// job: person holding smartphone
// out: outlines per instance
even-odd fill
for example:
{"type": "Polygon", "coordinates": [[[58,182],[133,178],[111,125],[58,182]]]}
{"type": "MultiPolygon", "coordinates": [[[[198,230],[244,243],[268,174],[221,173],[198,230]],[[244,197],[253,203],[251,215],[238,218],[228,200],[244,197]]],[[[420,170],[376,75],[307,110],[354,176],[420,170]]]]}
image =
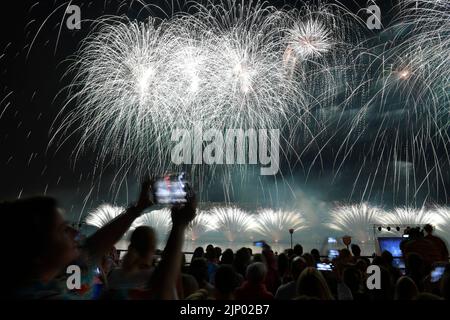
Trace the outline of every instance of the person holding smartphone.
{"type": "MultiPolygon", "coordinates": [[[[94,279],[95,269],[101,259],[129,228],[136,218],[153,205],[152,183],[149,179],[142,184],[140,194],[137,201],[126,209],[122,214],[87,238],[82,246],[77,242],[78,231],[73,228],[64,218],[63,212],[55,199],[48,197],[37,197],[0,203],[0,213],[5,224],[16,228],[6,228],[1,234],[3,242],[12,244],[4,249],[3,256],[10,262],[1,264],[2,274],[6,275],[2,294],[5,298],[28,299],[90,299],[93,286],[88,279],[94,279]],[[66,266],[79,263],[84,272],[82,290],[74,291],[68,290],[66,279],[66,266]],[[62,274],[63,278],[57,278],[62,274]]],[[[182,236],[188,224],[195,216],[195,200],[191,199],[184,207],[174,206],[172,210],[173,228],[166,247],[171,254],[167,254],[161,263],[166,269],[160,272],[159,287],[155,292],[160,298],[173,298],[172,294],[163,283],[170,284],[175,283],[174,276],[165,271],[173,271],[174,275],[179,268],[181,257],[182,236]]]]}

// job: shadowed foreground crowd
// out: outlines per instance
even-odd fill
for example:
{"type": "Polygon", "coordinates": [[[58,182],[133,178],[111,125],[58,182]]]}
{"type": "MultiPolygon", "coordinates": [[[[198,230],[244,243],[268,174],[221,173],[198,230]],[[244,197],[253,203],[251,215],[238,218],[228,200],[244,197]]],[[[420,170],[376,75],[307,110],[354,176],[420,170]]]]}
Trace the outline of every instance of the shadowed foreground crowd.
{"type": "Polygon", "coordinates": [[[260,252],[253,252],[247,248],[241,248],[235,252],[210,245],[205,250],[201,247],[196,249],[188,265],[182,251],[184,233],[190,222],[195,218],[196,208],[195,196],[190,197],[187,204],[172,207],[172,227],[163,252],[156,249],[157,235],[152,228],[145,226],[138,227],[132,233],[128,250],[122,260],[113,246],[130,227],[134,220],[153,205],[151,198],[151,182],[145,182],[142,187],[139,199],[117,218],[85,239],[64,220],[63,213],[54,198],[38,197],[1,203],[0,211],[5,231],[0,235],[3,245],[1,266],[5,281],[1,291],[3,298],[24,299],[123,299],[250,300],[294,299],[305,300],[427,300],[450,299],[450,274],[447,246],[441,239],[433,235],[433,228],[427,224],[423,231],[417,228],[408,230],[409,236],[401,245],[406,267],[404,271],[394,267],[394,257],[387,251],[370,259],[361,256],[358,245],[352,245],[351,251],[343,248],[332,262],[321,258],[317,249],[305,254],[300,244],[279,254],[273,252],[268,244],[264,245],[260,252]],[[368,290],[367,279],[372,276],[366,272],[370,265],[380,266],[379,289],[368,290]],[[333,263],[332,271],[321,271],[317,269],[318,263],[333,263]],[[81,276],[78,283],[73,271],[67,272],[69,266],[79,266],[81,276]],[[444,271],[440,277],[434,274],[437,265],[444,271]]]}

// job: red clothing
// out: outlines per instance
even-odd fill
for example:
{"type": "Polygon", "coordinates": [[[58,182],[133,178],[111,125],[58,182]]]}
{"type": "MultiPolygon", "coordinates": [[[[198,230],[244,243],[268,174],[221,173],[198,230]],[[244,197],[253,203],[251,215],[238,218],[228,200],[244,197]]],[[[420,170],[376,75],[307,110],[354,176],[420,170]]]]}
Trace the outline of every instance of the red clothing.
{"type": "Polygon", "coordinates": [[[419,254],[422,258],[424,262],[427,272],[431,267],[433,263],[440,261],[440,255],[439,251],[435,246],[433,242],[424,238],[420,238],[422,239],[409,240],[405,243],[402,250],[405,257],[407,257],[409,253],[414,253],[419,254]]]}
{"type": "Polygon", "coordinates": [[[265,283],[267,290],[273,294],[274,295],[281,284],[281,280],[277,269],[277,263],[275,257],[275,256],[271,250],[263,250],[262,254],[263,254],[266,260],[267,270],[266,278],[265,279],[265,283]]]}
{"type": "Polygon", "coordinates": [[[431,234],[425,236],[425,238],[433,243],[437,249],[439,253],[440,258],[439,259],[440,261],[444,261],[447,262],[449,257],[449,254],[446,243],[440,238],[431,234]]]}
{"type": "Polygon", "coordinates": [[[254,284],[250,283],[246,280],[241,287],[237,288],[235,292],[235,296],[236,300],[273,300],[274,296],[267,290],[265,285],[263,284],[254,284]]]}

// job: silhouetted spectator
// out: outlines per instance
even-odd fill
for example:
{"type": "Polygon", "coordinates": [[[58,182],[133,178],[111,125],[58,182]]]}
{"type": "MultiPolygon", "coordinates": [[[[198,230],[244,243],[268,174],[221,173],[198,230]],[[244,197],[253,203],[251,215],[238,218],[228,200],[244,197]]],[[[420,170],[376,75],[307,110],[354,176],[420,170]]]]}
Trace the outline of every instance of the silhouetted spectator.
{"type": "Polygon", "coordinates": [[[450,300],[450,268],[447,266],[446,270],[442,277],[440,281],[440,293],[442,297],[446,300],[450,300]]]}
{"type": "Polygon", "coordinates": [[[351,292],[352,298],[356,301],[367,300],[367,296],[365,294],[363,290],[363,277],[360,271],[357,267],[352,265],[353,266],[348,266],[344,268],[342,279],[343,282],[351,292]]]}
{"type": "Polygon", "coordinates": [[[413,253],[417,253],[422,257],[424,265],[425,272],[427,273],[431,271],[431,267],[435,262],[439,262],[441,258],[441,254],[439,250],[435,245],[432,240],[425,239],[423,234],[420,230],[420,228],[411,228],[409,231],[409,236],[406,240],[402,241],[402,252],[405,259],[407,259],[408,254],[413,253]]]}
{"type": "Polygon", "coordinates": [[[266,276],[265,283],[267,290],[273,294],[273,296],[276,292],[281,283],[281,280],[278,273],[277,266],[277,262],[275,256],[273,252],[268,245],[263,248],[262,254],[267,268],[267,272],[266,276]]]}
{"type": "Polygon", "coordinates": [[[415,253],[410,253],[407,257],[405,263],[406,271],[406,275],[410,277],[415,283],[419,291],[423,291],[423,280],[427,273],[424,266],[424,262],[422,258],[419,254],[415,253]]]}
{"type": "Polygon", "coordinates": [[[354,259],[358,259],[361,255],[361,250],[359,246],[355,244],[352,244],[351,247],[351,251],[353,255],[356,258],[354,259]]]}
{"type": "Polygon", "coordinates": [[[423,292],[418,294],[415,300],[420,300],[424,301],[433,300],[442,300],[442,298],[434,294],[426,292],[423,292]]]}
{"type": "Polygon", "coordinates": [[[177,299],[176,292],[176,284],[180,277],[180,273],[182,260],[182,248],[185,235],[185,231],[189,224],[195,217],[197,204],[195,194],[189,189],[187,201],[184,205],[174,205],[171,209],[172,228],[167,239],[166,245],[162,254],[161,259],[154,271],[148,285],[150,296],[155,299],[168,299],[170,300],[177,299]]]}
{"type": "Polygon", "coordinates": [[[246,280],[235,292],[236,300],[272,300],[273,296],[266,288],[264,283],[267,272],[267,269],[264,263],[258,262],[250,264],[247,268],[246,276],[246,280]]]}
{"type": "Polygon", "coordinates": [[[205,289],[199,289],[194,293],[187,297],[186,298],[185,300],[201,301],[204,300],[211,300],[211,296],[209,291],[205,289]]]}
{"type": "Polygon", "coordinates": [[[296,244],[293,249],[295,255],[300,256],[304,255],[303,254],[303,249],[302,245],[298,244],[296,244]]]}
{"type": "Polygon", "coordinates": [[[292,249],[288,249],[286,250],[285,251],[285,252],[289,258],[290,259],[295,255],[294,252],[294,250],[292,249]]]}
{"type": "Polygon", "coordinates": [[[280,286],[277,291],[275,297],[278,300],[290,300],[294,299],[297,295],[297,279],[301,273],[307,266],[305,259],[301,257],[296,257],[292,260],[290,269],[292,276],[292,281],[286,284],[280,286]]]}
{"type": "Polygon", "coordinates": [[[264,255],[261,253],[257,253],[253,255],[251,260],[252,264],[254,262],[260,262],[266,264],[266,260],[264,255]]]}
{"type": "Polygon", "coordinates": [[[204,250],[203,247],[197,247],[194,251],[191,261],[192,260],[196,258],[203,258],[205,253],[204,254],[204,250]]]}
{"type": "Polygon", "coordinates": [[[148,181],[142,186],[141,193],[136,205],[130,207],[122,214],[87,238],[81,248],[76,239],[78,232],[64,220],[63,213],[55,199],[47,197],[38,197],[7,202],[0,205],[0,212],[4,223],[11,226],[20,225],[20,235],[16,231],[5,230],[1,235],[3,243],[9,243],[13,238],[15,246],[7,246],[1,254],[14,261],[14,265],[2,264],[1,268],[2,274],[9,275],[4,279],[2,292],[19,298],[38,299],[54,298],[59,299],[91,299],[94,293],[97,265],[101,265],[101,260],[129,228],[134,220],[147,208],[151,206],[152,202],[149,196],[151,185],[148,181]],[[57,276],[65,271],[66,266],[75,262],[82,267],[82,290],[68,291],[65,282],[65,278],[57,279],[57,276]]]}
{"type": "Polygon", "coordinates": [[[216,262],[217,264],[220,260],[220,258],[222,254],[222,249],[220,247],[216,247],[214,248],[215,252],[216,262]]]}
{"type": "Polygon", "coordinates": [[[214,287],[209,283],[208,270],[208,263],[206,259],[204,258],[194,258],[196,259],[192,260],[190,265],[189,272],[196,280],[200,289],[204,289],[208,291],[210,296],[214,295],[213,294],[214,287]]]}
{"type": "MultiPolygon", "coordinates": [[[[285,280],[290,278],[289,269],[289,260],[286,254],[282,253],[277,257],[278,271],[278,275],[281,280],[282,283],[286,283],[285,280]]],[[[288,282],[291,280],[287,281],[288,282]]]]}
{"type": "Polygon", "coordinates": [[[417,296],[419,293],[419,291],[415,283],[411,278],[406,276],[401,276],[398,280],[396,284],[395,291],[395,300],[414,300],[417,296]]]}
{"type": "Polygon", "coordinates": [[[233,300],[234,298],[233,291],[239,286],[237,282],[236,274],[231,266],[232,265],[220,265],[216,271],[215,276],[215,298],[218,300],[233,300]]]}
{"type": "Polygon", "coordinates": [[[306,297],[321,300],[334,300],[330,290],[322,274],[316,269],[312,267],[307,267],[300,275],[297,281],[297,292],[298,298],[303,299],[303,297],[306,297]]]}
{"type": "Polygon", "coordinates": [[[355,265],[360,271],[363,274],[365,274],[367,270],[367,269],[370,264],[367,263],[365,259],[358,259],[355,265]]]}
{"type": "Polygon", "coordinates": [[[246,270],[251,261],[251,255],[248,249],[246,248],[242,248],[238,250],[237,251],[235,256],[234,265],[235,271],[242,275],[245,279],[246,270]]]}
{"type": "Polygon", "coordinates": [[[439,255],[438,259],[440,260],[438,261],[443,261],[448,262],[449,257],[449,253],[446,242],[439,237],[438,237],[433,234],[434,229],[432,225],[428,224],[424,226],[424,230],[427,234],[424,239],[431,241],[435,246],[437,250],[439,255]]]}
{"type": "Polygon", "coordinates": [[[233,249],[226,249],[223,253],[221,257],[220,264],[225,264],[232,265],[234,260],[234,254],[232,250],[233,249]]]}
{"type": "Polygon", "coordinates": [[[182,273],[181,276],[181,286],[179,294],[179,299],[184,299],[193,294],[199,290],[199,288],[198,284],[196,280],[192,275],[184,273],[182,273]]]}
{"type": "Polygon", "coordinates": [[[380,269],[381,275],[380,273],[381,279],[380,288],[378,289],[368,290],[368,294],[373,301],[393,300],[394,296],[394,283],[392,277],[390,273],[384,266],[380,265],[380,269]]]}
{"type": "Polygon", "coordinates": [[[394,283],[398,282],[397,281],[401,276],[401,272],[398,268],[394,267],[393,262],[394,262],[394,258],[390,252],[385,250],[385,251],[382,252],[381,257],[383,260],[383,264],[386,268],[391,274],[393,278],[394,283]]]}
{"type": "Polygon", "coordinates": [[[153,271],[153,258],[156,248],[157,241],[155,232],[152,228],[145,226],[140,226],[135,229],[131,235],[127,253],[123,259],[122,266],[113,270],[109,275],[108,280],[108,285],[110,290],[115,292],[116,298],[128,299],[132,290],[137,289],[145,289],[153,271]]]}
{"type": "Polygon", "coordinates": [[[311,255],[312,255],[316,264],[321,262],[321,260],[319,250],[315,249],[312,249],[311,251],[311,255]]]}
{"type": "Polygon", "coordinates": [[[306,262],[308,267],[316,267],[316,263],[314,258],[310,253],[306,253],[302,256],[306,262]]]}
{"type": "Polygon", "coordinates": [[[338,259],[340,264],[345,265],[353,263],[353,258],[351,253],[349,249],[344,248],[344,249],[339,250],[339,254],[338,259]]]}
{"type": "Polygon", "coordinates": [[[207,249],[206,250],[205,258],[207,259],[208,273],[208,281],[212,284],[214,284],[214,275],[217,268],[217,262],[218,260],[216,254],[216,250],[212,245],[208,245],[207,249]]]}

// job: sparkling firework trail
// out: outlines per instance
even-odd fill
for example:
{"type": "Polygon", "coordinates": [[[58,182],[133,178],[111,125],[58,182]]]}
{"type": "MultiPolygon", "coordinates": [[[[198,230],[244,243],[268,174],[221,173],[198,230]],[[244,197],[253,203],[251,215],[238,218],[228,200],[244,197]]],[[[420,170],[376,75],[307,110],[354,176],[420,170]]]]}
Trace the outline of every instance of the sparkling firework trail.
{"type": "Polygon", "coordinates": [[[293,228],[295,232],[306,228],[307,225],[305,220],[300,213],[280,210],[275,211],[270,209],[258,211],[258,214],[254,217],[255,221],[254,231],[265,239],[270,240],[276,243],[283,240],[287,240],[289,237],[289,229],[293,228]]]}
{"type": "Polygon", "coordinates": [[[393,225],[398,224],[396,225],[411,226],[411,227],[418,226],[422,226],[426,224],[431,224],[434,226],[440,225],[441,218],[439,214],[437,214],[433,211],[426,210],[425,208],[418,209],[416,208],[402,207],[404,208],[395,208],[393,211],[388,213],[385,218],[385,223],[393,225]]]}
{"type": "Polygon", "coordinates": [[[330,212],[330,222],[326,224],[330,229],[345,233],[360,242],[365,243],[371,240],[371,236],[374,224],[379,224],[385,221],[385,213],[381,208],[373,207],[366,203],[355,205],[338,207],[330,212]]]}
{"type": "MultiPolygon", "coordinates": [[[[305,151],[312,145],[317,145],[317,132],[311,131],[310,126],[318,126],[319,133],[327,128],[327,120],[318,116],[314,110],[336,101],[336,95],[343,90],[351,91],[341,86],[353,77],[356,70],[351,63],[351,40],[357,39],[354,23],[335,7],[325,5],[313,6],[300,10],[279,10],[260,2],[223,1],[218,4],[191,4],[186,12],[170,15],[163,20],[150,17],[146,22],[131,21],[125,18],[100,18],[94,25],[94,30],[84,41],[67,75],[76,74],[75,79],[68,89],[70,99],[59,115],[64,119],[54,133],[52,143],[61,144],[69,136],[82,134],[74,154],[75,160],[91,145],[97,151],[99,169],[115,163],[125,175],[131,172],[140,175],[151,169],[153,173],[180,170],[171,163],[172,133],[175,128],[191,128],[198,122],[206,129],[213,128],[223,132],[226,128],[256,129],[280,129],[282,134],[282,157],[294,151],[291,143],[301,135],[306,143],[305,151]],[[66,112],[74,104],[78,106],[74,110],[66,112]]],[[[210,171],[214,174],[216,170],[212,165],[210,171]]]]}
{"type": "Polygon", "coordinates": [[[85,221],[87,225],[96,226],[94,227],[100,228],[104,226],[114,219],[126,210],[122,207],[115,206],[108,204],[103,204],[97,208],[87,214],[85,221]]]}
{"type": "Polygon", "coordinates": [[[201,212],[196,215],[194,220],[189,224],[186,234],[187,239],[192,241],[196,241],[201,238],[206,232],[216,230],[215,220],[209,213],[205,212],[201,212]]]}
{"type": "MultiPolygon", "coordinates": [[[[447,198],[445,183],[448,178],[446,171],[450,163],[448,148],[450,139],[448,135],[450,95],[450,10],[447,2],[421,0],[417,1],[403,0],[398,7],[399,14],[387,29],[383,30],[376,42],[380,44],[364,43],[361,61],[367,66],[365,84],[369,86],[368,97],[358,112],[351,133],[342,145],[343,154],[353,151],[347,145],[371,135],[371,144],[362,163],[361,171],[370,163],[376,162],[376,170],[367,176],[366,183],[360,178],[363,188],[362,199],[370,199],[375,180],[383,181],[383,193],[388,182],[393,184],[392,198],[399,204],[406,203],[415,206],[420,206],[429,199],[416,200],[419,193],[440,192],[447,198]],[[356,130],[363,130],[360,135],[354,135],[356,130]]],[[[344,161],[346,157],[336,156],[344,161]]]]}
{"type": "Polygon", "coordinates": [[[96,30],[84,42],[69,73],[74,72],[78,75],[70,88],[70,103],[75,102],[78,107],[67,116],[55,134],[55,138],[68,135],[69,130],[81,131],[82,135],[77,151],[77,157],[87,145],[102,146],[98,150],[102,164],[111,157],[127,169],[137,162],[136,172],[143,173],[149,166],[158,173],[170,169],[171,134],[175,128],[192,128],[195,123],[201,123],[205,129],[212,128],[222,131],[228,128],[258,129],[283,128],[287,119],[292,117],[292,102],[302,98],[303,94],[292,77],[288,77],[283,66],[284,39],[278,35],[281,18],[273,13],[274,8],[264,8],[258,4],[241,12],[233,2],[229,8],[220,6],[196,6],[198,13],[194,15],[180,14],[163,21],[151,18],[142,23],[118,18],[110,18],[98,21],[96,30]]]}
{"type": "Polygon", "coordinates": [[[147,213],[139,217],[132,225],[130,229],[130,232],[136,228],[140,226],[147,226],[151,227],[155,230],[157,235],[160,239],[164,239],[168,233],[171,227],[172,223],[171,217],[171,213],[169,209],[162,209],[160,210],[155,210],[147,213]]]}
{"type": "MultiPolygon", "coordinates": [[[[97,151],[96,173],[111,165],[116,165],[119,189],[127,174],[141,175],[150,169],[155,173],[180,170],[170,161],[171,133],[176,127],[190,128],[195,122],[201,122],[205,128],[280,128],[287,146],[282,149],[283,154],[294,153],[296,160],[308,174],[315,165],[322,166],[326,156],[334,159],[333,172],[336,178],[347,163],[361,163],[353,185],[352,200],[368,201],[376,197],[381,202],[391,195],[395,205],[423,205],[427,198],[418,200],[418,195],[435,193],[447,197],[446,183],[450,161],[449,147],[450,65],[450,9],[447,1],[417,0],[402,0],[398,8],[399,14],[381,33],[368,41],[361,41],[368,28],[356,18],[338,7],[325,4],[307,4],[298,9],[277,9],[262,3],[230,0],[217,3],[189,4],[182,11],[157,9],[165,18],[156,18],[145,4],[131,1],[119,1],[116,17],[100,19],[93,24],[94,30],[84,41],[66,76],[76,76],[68,90],[70,99],[58,119],[52,143],[60,144],[74,136],[80,139],[74,151],[74,160],[91,147],[97,151]],[[142,5],[138,20],[122,18],[133,5],[142,5]],[[351,158],[357,151],[360,156],[357,160],[351,158]],[[381,180],[383,190],[375,190],[381,180]]],[[[59,21],[52,29],[58,34],[55,49],[62,43],[59,38],[62,25],[58,16],[70,2],[54,5],[50,14],[43,22],[32,15],[39,7],[37,3],[30,8],[30,20],[26,25],[28,45],[24,49],[27,57],[41,39],[39,34],[54,17],[59,21]]],[[[0,117],[11,111],[11,105],[7,104],[0,117]]],[[[105,1],[104,8],[113,7],[117,4],[105,1]]],[[[211,167],[212,176],[221,171],[211,167]]],[[[33,154],[28,158],[30,163],[37,159],[33,154]]]]}
{"type": "Polygon", "coordinates": [[[248,236],[246,234],[254,229],[254,222],[253,217],[244,211],[238,208],[232,207],[226,208],[214,208],[209,211],[214,220],[216,228],[228,241],[232,242],[239,238],[245,238],[248,236]]]}
{"type": "Polygon", "coordinates": [[[448,241],[450,241],[450,208],[441,206],[437,206],[432,209],[434,221],[435,225],[432,226],[435,227],[438,234],[439,235],[443,237],[448,241]]]}

